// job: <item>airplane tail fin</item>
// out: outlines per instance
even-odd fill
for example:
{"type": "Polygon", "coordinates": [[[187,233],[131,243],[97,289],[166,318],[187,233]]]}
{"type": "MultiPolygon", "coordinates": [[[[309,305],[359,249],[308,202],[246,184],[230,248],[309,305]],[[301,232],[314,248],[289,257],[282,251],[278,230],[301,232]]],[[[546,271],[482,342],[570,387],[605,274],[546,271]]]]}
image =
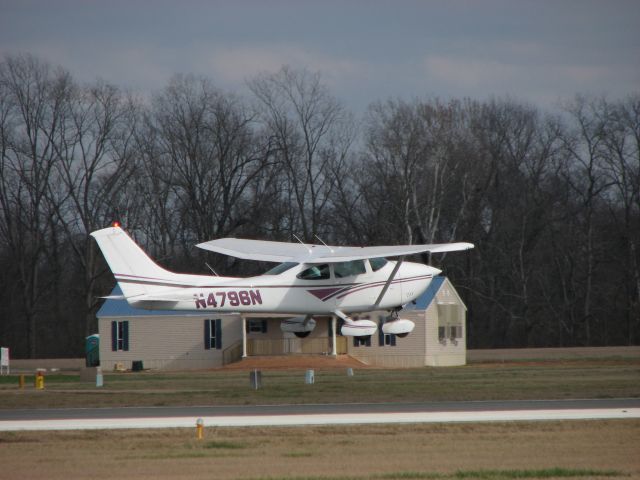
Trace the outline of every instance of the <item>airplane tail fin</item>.
{"type": "Polygon", "coordinates": [[[126,299],[151,295],[162,291],[166,291],[167,287],[181,285],[180,276],[159,266],[140,248],[126,232],[119,227],[115,226],[92,232],[91,235],[97,242],[126,299]]]}

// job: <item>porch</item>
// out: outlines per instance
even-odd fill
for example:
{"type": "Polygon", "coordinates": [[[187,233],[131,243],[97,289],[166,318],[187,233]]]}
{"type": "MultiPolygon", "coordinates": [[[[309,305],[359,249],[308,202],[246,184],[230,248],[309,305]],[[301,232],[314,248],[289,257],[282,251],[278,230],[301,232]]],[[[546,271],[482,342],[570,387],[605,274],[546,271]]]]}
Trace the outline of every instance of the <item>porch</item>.
{"type": "MultiPolygon", "coordinates": [[[[331,355],[333,352],[331,337],[298,338],[296,337],[288,338],[265,339],[259,339],[255,338],[247,339],[247,356],[268,355],[302,354],[313,355],[331,355]]],[[[347,338],[338,336],[336,339],[336,346],[335,353],[339,355],[347,353],[347,338]]]]}

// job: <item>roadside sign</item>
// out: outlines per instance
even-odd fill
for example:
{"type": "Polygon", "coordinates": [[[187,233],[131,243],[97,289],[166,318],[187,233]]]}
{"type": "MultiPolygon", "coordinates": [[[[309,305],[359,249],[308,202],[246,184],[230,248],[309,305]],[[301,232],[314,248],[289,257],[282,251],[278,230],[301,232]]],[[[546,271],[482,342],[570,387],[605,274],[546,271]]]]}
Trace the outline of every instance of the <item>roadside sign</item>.
{"type": "Polygon", "coordinates": [[[9,374],[10,373],[9,368],[9,348],[4,347],[0,347],[0,374],[2,374],[6,369],[6,373],[9,374]]]}

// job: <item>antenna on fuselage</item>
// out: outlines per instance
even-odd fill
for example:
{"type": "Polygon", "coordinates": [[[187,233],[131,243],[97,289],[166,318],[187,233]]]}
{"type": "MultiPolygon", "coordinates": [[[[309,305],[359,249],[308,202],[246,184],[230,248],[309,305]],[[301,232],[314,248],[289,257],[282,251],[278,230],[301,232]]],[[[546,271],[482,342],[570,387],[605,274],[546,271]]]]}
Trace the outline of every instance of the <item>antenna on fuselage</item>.
{"type": "Polygon", "coordinates": [[[215,270],[214,270],[206,261],[205,264],[209,269],[215,276],[219,276],[215,270]]]}
{"type": "Polygon", "coordinates": [[[323,245],[329,249],[331,253],[335,253],[333,248],[329,246],[316,234],[313,235],[323,244],[323,245]]]}
{"type": "Polygon", "coordinates": [[[306,248],[309,254],[313,253],[312,252],[312,250],[303,242],[301,240],[298,236],[292,233],[293,237],[306,248]]]}

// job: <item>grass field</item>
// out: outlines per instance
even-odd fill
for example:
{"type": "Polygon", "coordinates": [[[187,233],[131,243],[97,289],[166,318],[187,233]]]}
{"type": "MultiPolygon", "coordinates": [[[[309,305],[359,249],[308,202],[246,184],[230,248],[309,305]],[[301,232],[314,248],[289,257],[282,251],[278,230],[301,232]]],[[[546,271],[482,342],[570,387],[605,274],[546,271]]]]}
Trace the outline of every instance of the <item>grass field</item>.
{"type": "MultiPolygon", "coordinates": [[[[595,479],[640,478],[640,420],[588,421],[343,426],[335,427],[246,428],[206,428],[204,440],[195,440],[195,429],[28,432],[0,432],[0,479],[166,479],[183,478],[206,479],[360,480],[369,479],[489,479],[504,480],[522,478],[552,479],[561,478],[595,479]]],[[[36,391],[30,376],[25,389],[18,389],[18,376],[0,377],[0,409],[15,408],[305,403],[434,401],[441,400],[535,399],[640,397],[640,358],[510,362],[474,364],[455,368],[425,368],[398,370],[356,369],[352,378],[342,369],[316,369],[315,385],[304,385],[304,370],[263,370],[263,388],[256,391],[249,388],[249,372],[235,369],[172,373],[150,372],[106,374],[104,388],[81,382],[77,374],[47,375],[44,391],[36,391]]]]}
{"type": "Polygon", "coordinates": [[[640,436],[640,420],[590,421],[433,425],[417,425],[261,428],[206,428],[204,440],[195,439],[195,429],[179,429],[140,431],[16,432],[0,433],[0,479],[158,479],[181,478],[206,479],[310,479],[329,480],[378,478],[383,479],[449,479],[572,478],[640,478],[640,458],[638,447],[640,436]]]}
{"type": "Polygon", "coordinates": [[[96,388],[94,384],[80,382],[78,374],[52,374],[46,376],[44,392],[33,388],[33,377],[27,376],[25,390],[18,389],[18,376],[0,376],[0,408],[26,408],[134,406],[307,403],[365,402],[399,402],[453,400],[600,398],[615,397],[640,397],[640,358],[623,359],[539,362],[488,363],[446,368],[425,368],[394,370],[372,369],[356,369],[354,377],[348,377],[345,370],[328,369],[315,371],[315,385],[304,385],[305,370],[263,371],[263,388],[256,391],[249,387],[249,372],[236,370],[216,370],[193,372],[161,373],[155,372],[105,373],[104,387],[96,388]]]}

